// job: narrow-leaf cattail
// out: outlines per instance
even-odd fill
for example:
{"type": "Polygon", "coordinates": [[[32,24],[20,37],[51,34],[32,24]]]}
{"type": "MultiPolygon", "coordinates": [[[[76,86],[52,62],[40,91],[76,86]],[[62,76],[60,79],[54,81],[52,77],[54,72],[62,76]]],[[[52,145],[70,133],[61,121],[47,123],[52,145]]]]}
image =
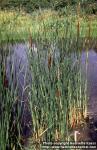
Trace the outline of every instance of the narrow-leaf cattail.
{"type": "Polygon", "coordinates": [[[52,65],[52,57],[50,53],[48,56],[48,69],[50,69],[52,65]]]}

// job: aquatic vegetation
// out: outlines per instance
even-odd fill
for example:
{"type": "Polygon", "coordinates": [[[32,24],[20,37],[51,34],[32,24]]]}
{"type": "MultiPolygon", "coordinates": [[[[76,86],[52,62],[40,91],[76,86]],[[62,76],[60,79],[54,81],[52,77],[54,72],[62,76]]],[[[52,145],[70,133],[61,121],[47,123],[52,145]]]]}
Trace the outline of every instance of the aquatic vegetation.
{"type": "MultiPolygon", "coordinates": [[[[54,44],[50,43],[48,47],[47,46],[45,51],[43,43],[42,46],[40,41],[40,46],[38,42],[38,44],[37,51],[33,52],[33,47],[29,49],[26,44],[26,49],[29,53],[28,54],[28,61],[30,65],[30,69],[32,76],[32,81],[29,98],[30,98],[30,106],[32,114],[33,128],[33,132],[32,136],[31,144],[33,143],[32,141],[43,140],[51,141],[52,140],[66,140],[68,136],[69,129],[73,128],[78,124],[79,124],[83,117],[86,109],[86,100],[85,98],[86,92],[83,88],[85,85],[84,79],[82,78],[81,73],[80,62],[78,61],[75,62],[75,58],[73,57],[71,48],[70,41],[67,40],[62,48],[59,46],[60,49],[56,48],[55,49],[56,45],[60,45],[60,41],[59,39],[59,43],[54,44]],[[68,50],[65,49],[68,47],[68,50]]],[[[5,89],[7,94],[5,94],[5,101],[4,105],[6,106],[7,98],[9,99],[10,107],[11,109],[13,104],[13,103],[17,96],[16,91],[16,89],[13,94],[13,89],[11,86],[11,91],[7,89],[5,89]]],[[[4,118],[8,121],[7,125],[7,128],[10,128],[9,121],[10,123],[10,117],[8,114],[8,118],[4,118]]],[[[79,50],[76,54],[77,59],[80,60],[80,52],[79,50]]],[[[9,58],[10,54],[7,56],[7,60],[9,58]]],[[[25,50],[25,46],[21,47],[25,50]]],[[[6,141],[5,143],[7,143],[8,137],[8,135],[6,141]]],[[[6,113],[7,111],[7,107],[9,107],[8,105],[6,108],[6,113]]],[[[23,44],[20,44],[20,48],[21,46],[23,44]]],[[[16,52],[16,48],[14,47],[14,48],[16,52]]],[[[9,109],[9,113],[10,115],[10,111],[9,109]]]]}
{"type": "MultiPolygon", "coordinates": [[[[33,76],[33,81],[31,93],[31,97],[32,103],[31,101],[32,109],[32,115],[34,126],[34,131],[37,135],[36,140],[45,140],[49,141],[56,140],[65,140],[67,139],[70,128],[75,128],[76,125],[81,123],[82,119],[84,118],[86,107],[87,100],[85,98],[86,95],[84,87],[86,83],[81,74],[80,62],[75,63],[72,56],[72,53],[63,49],[62,53],[65,57],[61,58],[61,51],[59,51],[59,55],[56,61],[53,56],[52,50],[50,54],[48,51],[47,59],[43,64],[41,61],[41,53],[43,54],[43,50],[42,53],[38,48],[38,57],[39,55],[37,62],[36,61],[30,54],[30,58],[29,59],[31,64],[31,68],[33,76]],[[48,129],[41,137],[39,132],[42,128],[45,132],[46,128],[48,129]],[[33,109],[33,105],[34,107],[36,109],[33,109]]],[[[78,55],[77,53],[78,60],[80,60],[80,51],[78,55]]]]}
{"type": "Polygon", "coordinates": [[[6,139],[3,139],[5,144],[4,145],[2,148],[5,147],[4,149],[6,149],[6,147],[9,149],[13,149],[14,146],[16,150],[18,146],[19,148],[19,144],[21,141],[23,145],[23,139],[25,139],[25,142],[32,134],[32,129],[33,131],[32,124],[32,116],[30,110],[29,100],[29,96],[28,93],[31,82],[31,74],[29,73],[28,66],[26,58],[26,54],[24,50],[23,52],[25,53],[20,57],[20,53],[18,51],[17,46],[15,51],[15,48],[14,51],[11,55],[9,50],[9,56],[2,55],[2,59],[3,58],[1,67],[2,71],[1,78],[2,82],[1,84],[2,88],[0,92],[1,100],[1,107],[0,105],[1,111],[1,115],[0,120],[2,124],[1,129],[2,131],[4,128],[3,135],[0,137],[6,139]],[[3,136],[7,135],[6,137],[3,136]],[[4,122],[5,126],[3,124],[4,122]],[[19,58],[18,56],[19,53],[19,58]],[[6,131],[5,129],[6,127],[6,131]]]}

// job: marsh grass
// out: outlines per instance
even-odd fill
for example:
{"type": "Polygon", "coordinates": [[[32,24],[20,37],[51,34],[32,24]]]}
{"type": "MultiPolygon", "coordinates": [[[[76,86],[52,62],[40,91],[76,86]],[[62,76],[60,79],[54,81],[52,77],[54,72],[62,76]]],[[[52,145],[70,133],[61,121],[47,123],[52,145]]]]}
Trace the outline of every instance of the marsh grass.
{"type": "Polygon", "coordinates": [[[39,38],[45,38],[49,40],[52,40],[58,36],[58,38],[67,37],[67,33],[68,31],[68,36],[69,38],[71,32],[72,34],[73,35],[71,36],[76,37],[78,33],[76,29],[78,25],[78,21],[80,25],[80,37],[86,37],[88,36],[87,33],[90,22],[91,22],[91,37],[96,37],[96,27],[97,23],[96,18],[91,16],[87,17],[83,15],[79,15],[79,20],[78,18],[78,14],[74,14],[67,10],[68,13],[69,14],[60,16],[58,12],[50,10],[46,10],[34,12],[32,14],[28,14],[22,11],[21,12],[15,11],[8,11],[4,10],[6,11],[0,11],[0,43],[6,41],[4,42],[11,41],[23,41],[28,39],[29,37],[30,31],[31,33],[31,34],[34,39],[39,38]]]}
{"type": "MultiPolygon", "coordinates": [[[[11,130],[11,129],[13,125],[14,124],[10,124],[11,122],[11,116],[13,105],[17,99],[17,87],[13,91],[13,82],[10,87],[8,87],[8,83],[7,84],[6,77],[6,61],[7,55],[8,57],[11,53],[9,46],[7,47],[6,45],[6,48],[1,47],[0,56],[1,61],[0,70],[0,100],[1,98],[0,107],[0,132],[1,130],[0,135],[0,149],[5,150],[8,146],[8,148],[13,150],[14,148],[14,144],[17,144],[18,145],[20,139],[15,140],[14,138],[13,140],[11,136],[14,134],[11,130]],[[4,50],[5,48],[6,50],[6,51],[4,50]],[[18,141],[17,142],[17,143],[14,142],[18,141]]],[[[8,82],[12,82],[11,81],[13,77],[13,67],[12,65],[12,70],[10,76],[10,81],[8,81],[8,82]]],[[[18,122],[17,123],[18,133],[20,130],[20,126],[18,122]]],[[[18,110],[17,121],[18,119],[19,111],[21,110],[18,110]]]]}
{"type": "MultiPolygon", "coordinates": [[[[86,92],[87,94],[86,78],[83,78],[82,74],[81,73],[80,59],[81,55],[80,49],[76,52],[75,53],[77,60],[73,60],[72,55],[71,44],[70,46],[71,39],[65,41],[63,46],[61,44],[59,53],[59,59],[55,60],[54,59],[52,51],[55,51],[49,48],[51,47],[48,48],[47,59],[47,65],[45,61],[45,66],[41,61],[41,52],[39,48],[38,51],[38,56],[37,61],[36,63],[36,58],[33,58],[30,52],[30,59],[31,68],[33,76],[33,81],[31,93],[32,116],[34,125],[34,135],[33,139],[38,143],[42,141],[65,141],[69,139],[70,130],[76,128],[76,126],[81,124],[82,123],[85,116],[85,114],[87,106],[87,101],[86,92]]],[[[81,46],[76,45],[78,46],[73,48],[75,49],[74,50],[81,46]]],[[[60,46],[60,41],[59,44],[60,46]]]]}
{"type": "Polygon", "coordinates": [[[4,69],[5,71],[4,66],[4,56],[5,56],[2,50],[1,51],[1,55],[0,53],[1,59],[0,74],[0,97],[1,101],[0,106],[0,128],[1,132],[0,133],[0,147],[1,149],[5,149],[7,142],[8,134],[9,122],[9,118],[10,104],[11,98],[9,94],[9,91],[5,91],[7,90],[3,87],[4,82],[3,84],[4,80],[4,69]]]}
{"type": "MultiPolygon", "coordinates": [[[[75,43],[77,43],[72,46],[73,40],[71,39],[63,39],[58,40],[57,38],[55,45],[55,40],[53,43],[49,43],[49,42],[45,43],[46,47],[46,48],[43,52],[44,46],[42,43],[44,43],[44,40],[40,42],[40,45],[38,45],[38,49],[35,58],[33,54],[33,49],[28,49],[29,53],[28,58],[29,56],[29,59],[30,67],[33,79],[32,85],[30,93],[30,105],[32,114],[33,124],[33,134],[31,139],[30,137],[30,146],[34,148],[35,147],[36,149],[37,145],[41,147],[41,141],[60,141],[69,140],[70,130],[75,128],[78,124],[81,124],[85,114],[87,106],[87,102],[86,91],[83,87],[87,88],[86,85],[85,78],[82,77],[80,63],[80,55],[81,57],[80,44],[79,46],[77,42],[75,39],[75,43]],[[59,49],[59,53],[57,53],[56,45],[57,45],[59,49]],[[58,55],[58,57],[55,57],[56,52],[58,55]],[[73,49],[74,50],[72,54],[72,47],[73,49]],[[71,54],[76,55],[73,57],[71,54]],[[77,58],[75,61],[74,57],[75,58],[77,58]],[[76,51],[77,48],[77,53],[76,51]]],[[[2,118],[2,123],[1,127],[2,131],[1,137],[5,138],[0,141],[5,143],[5,144],[1,143],[2,149],[6,149],[3,147],[5,146],[8,141],[8,134],[10,115],[10,111],[14,102],[16,98],[16,96],[15,91],[13,94],[13,90],[11,86],[11,91],[7,89],[4,89],[3,84],[1,81],[0,87],[1,85],[3,93],[2,94],[5,100],[4,101],[4,106],[7,110],[3,113],[5,117],[2,118]]],[[[3,70],[4,72],[4,61],[1,66],[3,67],[1,70],[3,70]]],[[[2,81],[3,81],[4,73],[3,71],[3,76],[1,76],[2,81]]]]}

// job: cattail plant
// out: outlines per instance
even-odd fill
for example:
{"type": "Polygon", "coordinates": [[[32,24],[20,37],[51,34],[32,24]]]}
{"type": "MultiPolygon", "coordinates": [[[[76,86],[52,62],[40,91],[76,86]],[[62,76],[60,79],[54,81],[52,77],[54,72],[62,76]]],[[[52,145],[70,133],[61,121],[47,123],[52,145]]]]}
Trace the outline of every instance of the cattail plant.
{"type": "Polygon", "coordinates": [[[80,21],[78,19],[77,26],[77,39],[80,35],[80,21]]]}
{"type": "Polygon", "coordinates": [[[50,52],[48,55],[48,67],[49,71],[52,65],[52,54],[50,52]]]}

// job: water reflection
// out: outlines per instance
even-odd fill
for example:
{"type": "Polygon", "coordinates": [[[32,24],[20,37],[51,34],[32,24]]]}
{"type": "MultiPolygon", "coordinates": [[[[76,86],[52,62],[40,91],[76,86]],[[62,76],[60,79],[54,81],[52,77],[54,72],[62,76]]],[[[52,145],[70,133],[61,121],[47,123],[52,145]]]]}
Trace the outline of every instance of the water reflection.
{"type": "Polygon", "coordinates": [[[23,100],[25,96],[25,100],[27,98],[28,94],[28,89],[32,82],[32,78],[31,73],[29,69],[29,64],[27,54],[27,46],[23,44],[16,44],[11,47],[12,52],[13,51],[10,56],[9,54],[6,60],[6,77],[8,81],[9,85],[10,88],[14,90],[17,89],[18,94],[19,98],[23,98],[23,100]]]}
{"type": "Polygon", "coordinates": [[[86,52],[87,51],[83,51],[81,56],[82,68],[83,72],[86,74],[87,78],[87,85],[89,100],[88,107],[88,111],[92,113],[94,114],[92,115],[97,115],[97,52],[96,54],[95,50],[92,49],[88,51],[86,52]]]}

